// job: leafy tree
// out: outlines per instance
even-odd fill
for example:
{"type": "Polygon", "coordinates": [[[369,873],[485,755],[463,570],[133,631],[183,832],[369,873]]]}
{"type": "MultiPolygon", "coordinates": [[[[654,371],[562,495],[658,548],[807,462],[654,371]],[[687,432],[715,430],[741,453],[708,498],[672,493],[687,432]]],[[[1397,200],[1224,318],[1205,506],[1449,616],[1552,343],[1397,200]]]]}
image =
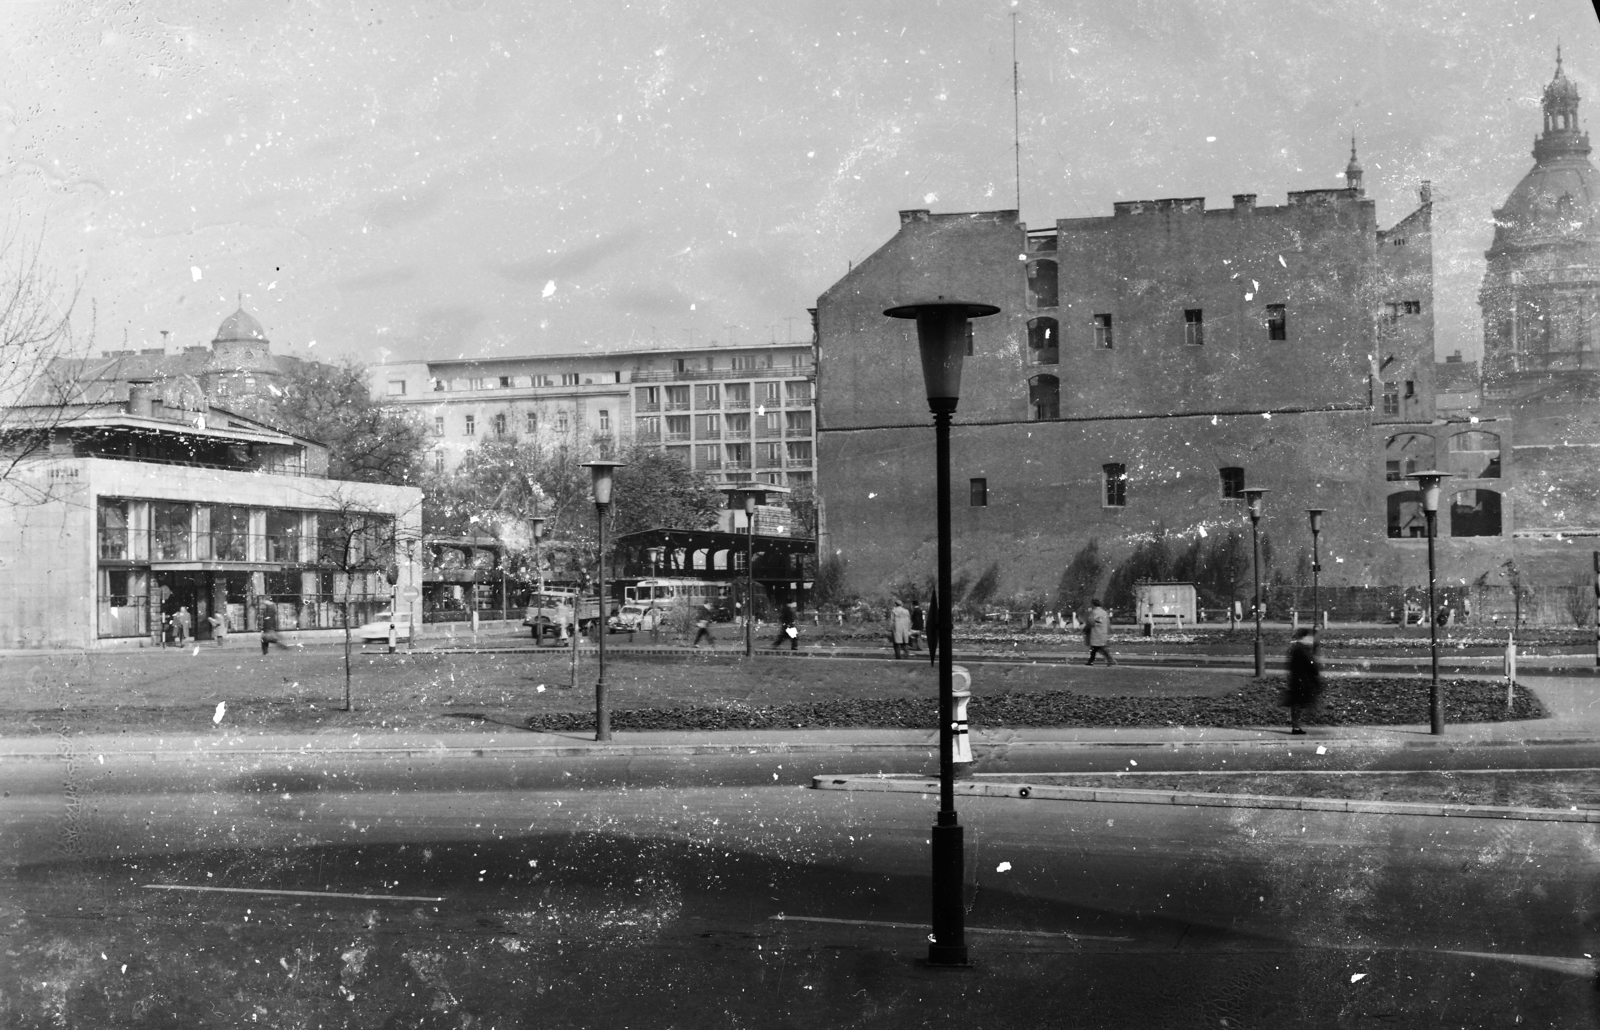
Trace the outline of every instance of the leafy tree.
{"type": "Polygon", "coordinates": [[[329,477],[335,479],[406,486],[420,482],[423,457],[429,442],[421,420],[411,413],[387,407],[371,400],[367,368],[356,362],[347,360],[336,363],[302,362],[292,365],[281,384],[281,393],[264,413],[269,420],[287,432],[322,443],[329,448],[329,477]]]}
{"type": "Polygon", "coordinates": [[[813,584],[812,599],[816,606],[835,605],[846,600],[848,566],[847,559],[836,553],[824,557],[819,563],[813,584]]]}
{"type": "Polygon", "coordinates": [[[718,513],[724,506],[724,497],[704,473],[691,470],[680,459],[657,448],[635,443],[624,450],[618,458],[628,464],[616,471],[613,489],[613,533],[619,535],[656,528],[703,529],[715,525],[718,513]]]}
{"type": "Polygon", "coordinates": [[[1085,607],[1099,589],[1099,585],[1107,564],[1099,549],[1098,538],[1092,538],[1075,553],[1062,573],[1057,590],[1057,603],[1064,611],[1075,611],[1085,607]]]}

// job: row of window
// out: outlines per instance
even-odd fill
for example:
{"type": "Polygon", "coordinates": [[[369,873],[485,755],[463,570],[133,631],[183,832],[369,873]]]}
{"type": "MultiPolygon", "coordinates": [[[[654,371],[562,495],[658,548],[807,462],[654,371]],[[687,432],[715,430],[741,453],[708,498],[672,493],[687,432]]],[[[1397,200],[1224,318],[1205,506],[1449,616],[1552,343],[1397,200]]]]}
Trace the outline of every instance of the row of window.
{"type": "Polygon", "coordinates": [[[760,443],[696,444],[694,451],[694,467],[700,469],[744,469],[753,468],[779,469],[789,466],[811,467],[814,459],[813,444],[809,441],[790,441],[786,442],[760,443]]]}
{"type": "MultiPolygon", "coordinates": [[[[541,421],[537,412],[529,411],[524,413],[519,426],[507,412],[493,415],[486,424],[494,437],[503,438],[518,430],[529,436],[537,435],[541,421]]],[[[612,429],[609,409],[600,409],[596,411],[597,432],[608,435],[612,429]]],[[[479,422],[478,415],[469,413],[464,416],[463,435],[470,437],[478,436],[479,422]]],[[[554,420],[554,431],[559,434],[567,433],[571,425],[568,412],[558,411],[554,420]]],[[[435,436],[445,436],[447,431],[445,416],[434,416],[433,431],[435,436]]]]}
{"type": "Polygon", "coordinates": [[[1389,437],[1385,447],[1385,470],[1387,481],[1405,480],[1417,471],[1440,468],[1458,478],[1477,479],[1501,478],[1501,441],[1498,434],[1480,430],[1470,430],[1453,434],[1447,441],[1447,454],[1442,462],[1436,454],[1436,441],[1432,435],[1421,433],[1402,433],[1389,437]]]}
{"type": "Polygon", "coordinates": [[[704,413],[692,415],[643,415],[635,417],[636,435],[645,440],[660,437],[664,426],[667,439],[689,439],[692,427],[694,437],[702,439],[719,438],[725,433],[730,436],[750,436],[753,430],[757,435],[810,435],[813,427],[812,411],[771,411],[753,415],[749,413],[704,413]]]}
{"type": "MultiPolygon", "coordinates": [[[[1127,503],[1127,485],[1129,478],[1125,463],[1105,463],[1101,469],[1102,489],[1102,505],[1106,507],[1124,507],[1127,503]]],[[[1219,471],[1220,497],[1225,500],[1244,500],[1245,473],[1243,467],[1221,467],[1219,471]]],[[[987,478],[972,478],[969,482],[969,505],[979,507],[988,505],[987,478]]]]}
{"type": "Polygon", "coordinates": [[[813,398],[811,381],[768,381],[756,383],[711,383],[637,387],[635,393],[635,406],[638,411],[659,411],[665,403],[665,410],[719,409],[725,406],[729,408],[749,408],[753,403],[762,407],[787,405],[810,404],[813,398]]]}
{"type": "Polygon", "coordinates": [[[368,554],[376,554],[393,535],[393,518],[378,514],[347,515],[286,509],[254,509],[243,506],[110,498],[101,498],[97,504],[98,557],[103,561],[214,561],[290,563],[313,562],[326,555],[342,564],[359,564],[368,554]]]}

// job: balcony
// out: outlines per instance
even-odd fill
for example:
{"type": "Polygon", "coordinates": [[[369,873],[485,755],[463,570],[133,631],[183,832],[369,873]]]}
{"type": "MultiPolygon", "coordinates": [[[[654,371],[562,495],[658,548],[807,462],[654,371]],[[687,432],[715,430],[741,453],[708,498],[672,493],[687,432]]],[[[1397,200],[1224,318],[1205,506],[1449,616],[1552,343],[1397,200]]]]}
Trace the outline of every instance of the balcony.
{"type": "Polygon", "coordinates": [[[735,369],[729,368],[684,370],[680,372],[667,370],[644,371],[638,370],[633,372],[631,381],[635,383],[702,381],[715,380],[752,380],[780,378],[794,379],[804,377],[810,379],[815,378],[815,365],[807,365],[802,367],[780,366],[735,369]]]}
{"type": "Polygon", "coordinates": [[[722,463],[722,467],[727,470],[747,470],[751,468],[751,462],[747,459],[727,459],[722,463]]]}
{"type": "Polygon", "coordinates": [[[667,443],[684,443],[689,442],[691,438],[691,434],[687,432],[668,432],[664,435],[667,443]]]}
{"type": "Polygon", "coordinates": [[[652,413],[661,411],[661,404],[658,400],[657,402],[635,402],[634,409],[636,413],[652,413]]]}
{"type": "Polygon", "coordinates": [[[697,463],[697,468],[708,470],[721,468],[723,464],[720,458],[702,458],[697,463]]]}
{"type": "Polygon", "coordinates": [[[722,439],[723,433],[719,430],[701,430],[696,435],[695,439],[701,441],[712,441],[722,439]]]}
{"type": "Polygon", "coordinates": [[[690,411],[692,408],[692,403],[688,400],[677,401],[669,400],[663,406],[663,410],[668,411],[690,411]]]}
{"type": "Polygon", "coordinates": [[[814,397],[809,392],[803,396],[786,396],[784,402],[784,406],[790,408],[809,408],[813,403],[814,397]]]}
{"type": "Polygon", "coordinates": [[[635,432],[634,437],[639,442],[652,444],[661,442],[662,434],[658,431],[645,431],[641,430],[635,432]]]}
{"type": "Polygon", "coordinates": [[[751,403],[748,398],[740,399],[729,397],[725,399],[724,407],[731,410],[747,410],[751,407],[751,403]]]}

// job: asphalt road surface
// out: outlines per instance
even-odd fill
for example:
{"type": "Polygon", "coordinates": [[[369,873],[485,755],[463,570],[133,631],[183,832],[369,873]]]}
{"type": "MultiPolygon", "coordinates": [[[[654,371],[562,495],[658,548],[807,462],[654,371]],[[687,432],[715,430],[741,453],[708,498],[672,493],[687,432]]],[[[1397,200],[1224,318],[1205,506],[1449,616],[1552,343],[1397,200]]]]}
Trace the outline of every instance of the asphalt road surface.
{"type": "Polygon", "coordinates": [[[1596,828],[1589,825],[986,799],[963,801],[971,970],[925,969],[930,797],[810,791],[787,778],[843,770],[818,756],[767,756],[739,768],[740,785],[540,785],[488,790],[342,786],[332,767],[295,777],[266,766],[193,790],[124,778],[62,790],[16,790],[0,802],[0,916],[6,959],[0,966],[0,1024],[8,1026],[786,1026],[1376,1027],[1380,1026],[1595,1026],[1596,828]]]}

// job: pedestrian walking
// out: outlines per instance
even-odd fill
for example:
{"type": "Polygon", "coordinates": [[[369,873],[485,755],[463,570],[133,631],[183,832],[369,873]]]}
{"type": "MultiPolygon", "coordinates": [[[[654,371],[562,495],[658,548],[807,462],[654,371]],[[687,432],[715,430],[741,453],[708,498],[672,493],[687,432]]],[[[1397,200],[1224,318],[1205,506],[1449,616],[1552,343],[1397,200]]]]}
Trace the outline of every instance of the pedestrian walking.
{"type": "Polygon", "coordinates": [[[904,657],[902,651],[906,649],[909,641],[911,624],[910,613],[902,604],[900,600],[896,599],[892,602],[892,606],[889,616],[890,627],[889,632],[890,641],[892,645],[895,659],[904,657]]]}
{"type": "Polygon", "coordinates": [[[207,621],[211,628],[211,635],[215,645],[220,647],[225,644],[227,633],[227,621],[225,613],[221,611],[215,611],[207,617],[207,621]]]}
{"type": "Polygon", "coordinates": [[[1290,710],[1291,735],[1304,735],[1306,731],[1300,725],[1300,709],[1314,707],[1320,699],[1323,689],[1317,657],[1317,642],[1315,632],[1308,627],[1297,631],[1288,653],[1287,674],[1283,702],[1290,710]]]}
{"type": "Polygon", "coordinates": [[[173,617],[175,643],[180,647],[184,646],[191,634],[192,626],[192,618],[187,608],[180,606],[173,617]]]}
{"type": "Polygon", "coordinates": [[[792,652],[797,650],[798,633],[797,622],[797,603],[792,601],[780,608],[780,630],[772,645],[775,649],[780,648],[786,641],[789,645],[792,652]]]}
{"type": "Polygon", "coordinates": [[[698,611],[696,621],[697,632],[693,641],[693,647],[698,648],[703,637],[714,650],[715,642],[711,630],[713,615],[712,609],[708,603],[702,603],[698,611]]]}
{"type": "Polygon", "coordinates": [[[1103,608],[1100,598],[1094,598],[1086,618],[1085,629],[1085,640],[1089,650],[1087,665],[1094,665],[1097,654],[1103,654],[1108,667],[1116,664],[1109,647],[1109,613],[1103,608]]]}
{"type": "Polygon", "coordinates": [[[279,638],[277,626],[277,616],[275,604],[269,601],[264,601],[260,613],[261,641],[261,651],[263,655],[267,654],[271,643],[279,643],[279,638]]]}
{"type": "Polygon", "coordinates": [[[920,640],[925,628],[925,615],[923,605],[918,601],[910,608],[910,636],[909,643],[912,650],[920,649],[920,640]]]}

